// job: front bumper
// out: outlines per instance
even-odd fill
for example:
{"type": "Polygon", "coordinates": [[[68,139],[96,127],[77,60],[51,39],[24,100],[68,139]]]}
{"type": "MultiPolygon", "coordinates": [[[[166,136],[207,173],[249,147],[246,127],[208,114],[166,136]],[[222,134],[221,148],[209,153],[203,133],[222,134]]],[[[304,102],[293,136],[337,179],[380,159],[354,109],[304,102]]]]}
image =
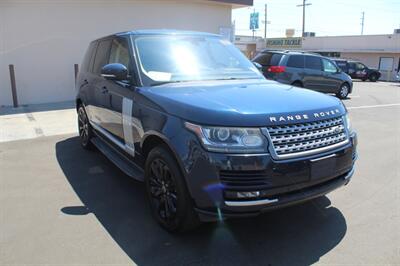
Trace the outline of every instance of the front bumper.
{"type": "Polygon", "coordinates": [[[356,152],[357,138],[356,134],[351,134],[349,143],[334,150],[312,156],[287,160],[274,160],[270,154],[227,154],[207,152],[192,141],[191,151],[184,161],[185,175],[188,187],[201,220],[206,221],[233,217],[254,216],[266,211],[299,203],[324,195],[348,183],[354,171],[354,164],[357,156],[356,152]],[[245,199],[243,195],[251,195],[245,199]]]}

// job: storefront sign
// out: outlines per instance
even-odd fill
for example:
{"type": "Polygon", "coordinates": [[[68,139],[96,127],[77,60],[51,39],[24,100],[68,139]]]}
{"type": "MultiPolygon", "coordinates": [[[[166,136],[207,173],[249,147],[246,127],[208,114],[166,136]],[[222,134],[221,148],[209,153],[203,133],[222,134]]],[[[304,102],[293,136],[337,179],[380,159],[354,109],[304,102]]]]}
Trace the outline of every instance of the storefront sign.
{"type": "Polygon", "coordinates": [[[301,48],[302,46],[302,38],[270,38],[272,39],[267,39],[267,48],[301,48]]]}

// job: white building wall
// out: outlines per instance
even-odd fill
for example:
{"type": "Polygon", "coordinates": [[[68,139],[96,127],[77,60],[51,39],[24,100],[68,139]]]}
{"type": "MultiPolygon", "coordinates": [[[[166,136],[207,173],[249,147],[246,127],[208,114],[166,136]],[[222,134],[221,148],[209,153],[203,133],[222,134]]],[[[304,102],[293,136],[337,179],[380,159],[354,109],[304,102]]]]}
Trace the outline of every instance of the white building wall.
{"type": "Polygon", "coordinates": [[[0,0],[0,105],[12,105],[11,88],[8,68],[9,64],[15,64],[15,70],[19,104],[26,104],[62,101],[74,99],[75,94],[73,64],[80,64],[84,53],[91,40],[110,34],[127,30],[157,28],[191,30],[219,33],[219,27],[229,27],[231,23],[231,5],[195,0],[161,0],[157,1],[149,0],[114,0],[110,1],[102,0],[0,0]]]}

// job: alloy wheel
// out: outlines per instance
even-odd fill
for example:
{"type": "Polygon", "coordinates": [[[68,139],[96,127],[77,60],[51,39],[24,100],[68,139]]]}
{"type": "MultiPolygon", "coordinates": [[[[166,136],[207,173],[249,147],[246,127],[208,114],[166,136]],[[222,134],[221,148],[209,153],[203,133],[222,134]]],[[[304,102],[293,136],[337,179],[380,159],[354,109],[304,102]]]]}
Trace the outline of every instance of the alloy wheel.
{"type": "Polygon", "coordinates": [[[340,92],[341,99],[342,98],[346,98],[349,92],[349,89],[347,85],[342,85],[340,92]]]}
{"type": "Polygon", "coordinates": [[[150,168],[149,187],[150,189],[151,203],[157,215],[164,223],[169,224],[174,223],[177,212],[177,194],[176,185],[172,176],[170,169],[164,161],[160,159],[156,159],[151,162],[150,168]]]}
{"type": "Polygon", "coordinates": [[[88,144],[90,136],[89,135],[89,122],[85,111],[83,107],[80,107],[78,111],[78,117],[79,135],[80,136],[82,143],[82,145],[85,146],[88,144]]]}

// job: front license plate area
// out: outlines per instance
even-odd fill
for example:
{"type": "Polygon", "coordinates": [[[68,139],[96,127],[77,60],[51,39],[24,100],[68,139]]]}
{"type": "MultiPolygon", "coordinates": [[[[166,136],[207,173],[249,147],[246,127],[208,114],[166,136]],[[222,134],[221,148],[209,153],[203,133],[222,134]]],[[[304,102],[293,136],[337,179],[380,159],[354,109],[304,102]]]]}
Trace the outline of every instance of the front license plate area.
{"type": "Polygon", "coordinates": [[[330,158],[322,159],[321,160],[311,161],[311,167],[310,176],[311,180],[315,180],[320,179],[331,177],[334,175],[336,167],[337,160],[335,156],[330,158]]]}

